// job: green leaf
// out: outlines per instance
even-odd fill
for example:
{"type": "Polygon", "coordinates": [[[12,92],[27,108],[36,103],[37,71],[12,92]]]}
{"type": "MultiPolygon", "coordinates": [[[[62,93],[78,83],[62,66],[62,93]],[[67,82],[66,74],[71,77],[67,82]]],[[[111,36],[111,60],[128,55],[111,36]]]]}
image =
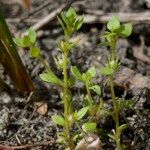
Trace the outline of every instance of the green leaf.
{"type": "Polygon", "coordinates": [[[109,110],[105,108],[102,108],[100,111],[100,115],[103,116],[108,116],[112,115],[112,111],[109,110]]]}
{"type": "Polygon", "coordinates": [[[108,135],[109,137],[115,141],[117,141],[117,139],[115,135],[109,134],[108,135]]]}
{"type": "Polygon", "coordinates": [[[134,101],[132,100],[118,100],[117,102],[118,110],[120,111],[124,108],[129,108],[133,106],[134,101]]]}
{"type": "Polygon", "coordinates": [[[79,80],[82,81],[82,75],[78,69],[77,67],[73,66],[71,66],[71,71],[74,76],[79,80]]]}
{"type": "Polygon", "coordinates": [[[101,89],[99,85],[94,85],[89,88],[92,89],[96,94],[101,95],[101,89]]]}
{"type": "Polygon", "coordinates": [[[65,124],[65,121],[63,117],[59,115],[53,115],[52,117],[52,121],[56,124],[62,126],[66,125],[65,124]]]}
{"type": "Polygon", "coordinates": [[[57,77],[53,72],[48,72],[40,74],[40,78],[44,81],[49,82],[55,84],[59,84],[57,85],[63,86],[63,85],[62,81],[58,78],[57,77]]]}
{"type": "Polygon", "coordinates": [[[23,43],[24,47],[30,47],[32,43],[31,42],[29,36],[24,36],[23,39],[23,43]]]}
{"type": "Polygon", "coordinates": [[[62,19],[57,16],[57,18],[64,32],[65,32],[65,27],[64,22],[61,20],[62,19]]]}
{"type": "Polygon", "coordinates": [[[76,13],[74,8],[70,7],[66,14],[66,17],[70,18],[68,17],[74,17],[72,18],[76,17],[77,14],[76,13]]]}
{"type": "Polygon", "coordinates": [[[13,40],[16,45],[20,47],[24,47],[23,40],[22,38],[13,38],[13,40]]]}
{"type": "Polygon", "coordinates": [[[69,21],[67,17],[65,15],[63,12],[61,13],[61,20],[62,20],[62,22],[65,22],[63,23],[64,25],[68,26],[69,25],[69,21]],[[65,23],[65,24],[64,23],[65,23]]]}
{"type": "Polygon", "coordinates": [[[107,24],[107,28],[111,31],[114,31],[120,28],[120,22],[117,16],[112,17],[110,20],[109,20],[107,24]]]}
{"type": "Polygon", "coordinates": [[[40,49],[36,47],[31,47],[30,50],[30,55],[33,57],[39,57],[41,53],[40,49]]]}
{"type": "Polygon", "coordinates": [[[133,106],[134,102],[132,99],[130,100],[125,100],[124,103],[125,101],[124,107],[127,108],[131,108],[133,106]]]}
{"type": "Polygon", "coordinates": [[[69,87],[72,87],[75,83],[75,79],[72,75],[68,80],[69,87]]]}
{"type": "Polygon", "coordinates": [[[119,36],[122,36],[120,37],[125,38],[131,35],[132,31],[132,25],[128,23],[126,24],[121,25],[119,29],[118,28],[118,32],[119,36]]]}
{"type": "Polygon", "coordinates": [[[119,126],[118,131],[119,129],[120,135],[124,129],[128,128],[129,125],[125,124],[121,124],[123,125],[119,126]]]}
{"type": "Polygon", "coordinates": [[[86,73],[82,73],[82,80],[85,81],[87,80],[87,74],[86,73]]]}
{"type": "Polygon", "coordinates": [[[29,37],[32,44],[35,44],[36,40],[36,34],[35,29],[34,31],[31,27],[28,32],[29,37]]]}
{"type": "Polygon", "coordinates": [[[84,15],[80,16],[75,22],[75,29],[78,30],[80,29],[83,24],[84,16],[84,15]]]}
{"type": "Polygon", "coordinates": [[[88,107],[84,107],[78,111],[76,117],[76,119],[77,121],[82,119],[86,114],[88,110],[88,107]]]}
{"type": "Polygon", "coordinates": [[[111,68],[107,66],[105,67],[104,67],[101,69],[100,70],[101,74],[106,75],[110,75],[114,74],[114,70],[111,68]]]}
{"type": "Polygon", "coordinates": [[[83,124],[82,127],[83,131],[86,132],[92,132],[96,131],[97,127],[97,124],[94,122],[87,122],[83,124]]]}
{"type": "Polygon", "coordinates": [[[95,77],[96,73],[96,71],[95,67],[90,67],[87,72],[87,73],[91,75],[91,77],[95,77]]]}

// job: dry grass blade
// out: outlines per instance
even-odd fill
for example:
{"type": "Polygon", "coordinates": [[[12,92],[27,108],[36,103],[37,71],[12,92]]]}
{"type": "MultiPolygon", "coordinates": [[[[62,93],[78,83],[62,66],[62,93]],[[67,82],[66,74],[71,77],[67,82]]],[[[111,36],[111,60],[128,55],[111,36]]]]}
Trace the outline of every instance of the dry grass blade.
{"type": "Polygon", "coordinates": [[[13,41],[10,33],[6,23],[0,11],[0,62],[4,67],[9,75],[14,84],[17,89],[23,92],[28,91],[26,92],[31,92],[34,88],[33,84],[29,76],[26,71],[25,67],[24,67],[22,62],[20,58],[16,49],[16,47],[13,41]]]}

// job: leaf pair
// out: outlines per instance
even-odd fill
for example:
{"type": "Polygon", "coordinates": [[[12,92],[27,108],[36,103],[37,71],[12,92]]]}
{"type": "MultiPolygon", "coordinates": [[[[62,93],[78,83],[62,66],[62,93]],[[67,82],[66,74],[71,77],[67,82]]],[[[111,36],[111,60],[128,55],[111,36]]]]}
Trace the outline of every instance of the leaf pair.
{"type": "Polygon", "coordinates": [[[130,35],[132,31],[132,25],[128,23],[124,24],[121,25],[119,20],[117,16],[112,17],[110,20],[109,20],[107,24],[107,28],[112,32],[116,32],[118,36],[123,37],[121,38],[125,38],[129,36],[130,36],[130,35]]]}
{"type": "Polygon", "coordinates": [[[80,81],[86,83],[88,82],[90,85],[89,84],[89,89],[94,91],[96,94],[100,95],[101,93],[101,89],[99,85],[91,85],[91,83],[90,83],[92,79],[96,76],[96,71],[95,67],[92,67],[87,70],[87,72],[83,73],[80,72],[77,67],[73,66],[72,65],[71,70],[72,74],[80,81]]]}
{"type": "Polygon", "coordinates": [[[15,38],[13,39],[17,46],[24,47],[29,47],[35,44],[36,40],[36,33],[31,27],[28,31],[28,35],[26,35],[22,38],[15,38]]]}
{"type": "Polygon", "coordinates": [[[30,28],[27,35],[26,35],[22,38],[15,38],[13,39],[17,46],[24,47],[22,48],[27,47],[28,47],[30,51],[30,55],[33,57],[40,57],[41,55],[41,50],[37,47],[35,46],[36,42],[36,34],[35,30],[34,30],[31,28],[30,28]]]}
{"type": "Polygon", "coordinates": [[[71,34],[75,31],[79,30],[81,27],[83,23],[83,16],[77,17],[77,15],[75,11],[71,6],[70,8],[65,15],[62,11],[60,19],[58,16],[59,23],[61,24],[61,25],[63,29],[66,36],[70,37],[71,34]]]}
{"type": "MultiPolygon", "coordinates": [[[[84,107],[78,111],[75,112],[73,116],[73,120],[76,121],[78,121],[82,119],[86,114],[88,110],[88,107],[84,107]]],[[[53,115],[52,117],[52,121],[56,124],[61,126],[65,126],[65,121],[67,120],[63,119],[65,118],[59,115],[53,115]]]]}

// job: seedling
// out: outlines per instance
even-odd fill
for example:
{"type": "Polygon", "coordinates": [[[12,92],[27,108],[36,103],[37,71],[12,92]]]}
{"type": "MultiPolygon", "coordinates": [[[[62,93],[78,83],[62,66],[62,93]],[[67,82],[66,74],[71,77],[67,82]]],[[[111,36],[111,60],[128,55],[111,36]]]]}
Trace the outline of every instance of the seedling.
{"type": "Polygon", "coordinates": [[[112,50],[107,63],[100,71],[103,75],[108,76],[111,93],[111,97],[113,106],[112,110],[106,109],[104,106],[104,101],[100,98],[99,104],[95,103],[90,91],[94,91],[97,95],[101,96],[101,89],[99,85],[92,82],[92,81],[96,74],[96,69],[93,67],[89,68],[86,72],[82,73],[79,71],[77,67],[73,66],[69,69],[70,63],[69,56],[73,48],[77,47],[78,43],[78,40],[74,42],[70,40],[72,36],[76,31],[80,29],[83,23],[83,16],[78,16],[73,8],[70,8],[66,13],[62,12],[58,18],[64,32],[64,38],[58,44],[61,53],[61,57],[54,58],[56,64],[58,69],[62,72],[62,78],[58,78],[51,68],[48,63],[44,58],[40,49],[36,45],[36,34],[33,29],[29,29],[29,33],[22,38],[15,38],[14,41],[18,46],[25,47],[29,48],[31,56],[40,59],[43,63],[45,67],[45,73],[40,74],[40,78],[44,81],[57,85],[61,88],[60,98],[62,99],[64,110],[63,115],[56,114],[52,116],[53,122],[63,128],[62,132],[58,132],[58,142],[64,143],[66,146],[66,150],[72,150],[76,148],[75,144],[78,138],[87,137],[87,133],[97,132],[97,123],[100,114],[107,115],[112,115],[115,123],[115,130],[113,130],[113,134],[108,134],[112,139],[116,141],[117,150],[122,150],[123,146],[120,141],[122,132],[127,126],[126,124],[120,125],[119,122],[119,114],[123,107],[129,106],[130,101],[119,100],[115,95],[113,80],[113,77],[117,71],[120,65],[119,57],[116,52],[116,47],[117,41],[119,37],[126,38],[131,34],[132,30],[132,26],[129,24],[123,24],[121,25],[118,18],[114,16],[107,24],[107,30],[102,37],[104,41],[101,45],[109,46],[112,50]],[[72,97],[71,89],[77,80],[84,83],[87,93],[87,104],[79,110],[76,110],[72,104],[72,97]],[[87,115],[85,114],[89,114],[89,119],[86,123],[82,119],[87,115]],[[77,131],[72,131],[73,126],[77,128],[77,131]],[[69,70],[73,74],[69,76],[69,70]]]}
{"type": "Polygon", "coordinates": [[[55,62],[57,66],[62,72],[63,79],[59,79],[55,74],[50,67],[48,63],[43,57],[41,51],[36,45],[36,34],[34,30],[29,28],[28,35],[26,35],[22,38],[15,38],[14,40],[17,45],[22,47],[26,47],[29,48],[31,56],[34,57],[38,58],[44,63],[45,67],[45,72],[41,74],[40,73],[40,78],[44,81],[57,85],[63,90],[60,94],[64,107],[64,114],[62,115],[53,115],[52,118],[53,122],[60,126],[61,126],[65,129],[63,131],[58,133],[58,137],[59,137],[58,141],[63,143],[66,145],[66,149],[69,150],[74,149],[75,147],[73,140],[76,139],[71,132],[71,127],[74,123],[82,134],[82,135],[85,134],[87,128],[88,132],[91,128],[91,130],[96,129],[90,124],[83,125],[84,127],[85,125],[84,130],[80,127],[79,122],[86,114],[88,110],[88,107],[84,107],[82,108],[78,111],[73,109],[72,103],[72,99],[71,88],[74,85],[75,81],[74,77],[72,76],[69,77],[68,72],[70,70],[68,67],[70,62],[69,59],[69,55],[72,49],[76,47],[79,41],[71,42],[70,39],[74,32],[75,32],[80,29],[83,23],[83,16],[78,16],[73,8],[71,8],[67,11],[66,15],[63,11],[61,14],[58,18],[59,22],[61,25],[65,35],[63,40],[58,43],[58,46],[62,55],[61,56],[60,58],[55,58],[55,62]]]}
{"type": "Polygon", "coordinates": [[[101,112],[106,115],[107,111],[108,110],[104,108],[104,103],[102,99],[100,97],[100,99],[99,103],[96,103],[93,99],[91,93],[91,91],[93,91],[99,96],[101,96],[101,87],[97,84],[93,84],[92,81],[96,75],[96,71],[95,67],[92,67],[88,69],[85,73],[81,73],[78,69],[77,67],[73,66],[71,68],[72,75],[73,74],[77,80],[84,83],[87,93],[87,96],[85,98],[87,101],[87,105],[86,103],[87,107],[88,105],[89,111],[90,120],[97,121],[98,121],[101,112]]]}
{"type": "Polygon", "coordinates": [[[113,79],[113,77],[119,68],[120,67],[120,63],[119,58],[116,51],[116,47],[117,41],[119,37],[124,38],[128,37],[131,34],[132,30],[132,25],[127,23],[125,24],[120,24],[118,17],[113,17],[109,20],[111,21],[108,21],[107,26],[108,31],[105,31],[103,37],[102,35],[102,39],[105,41],[102,44],[111,48],[111,53],[109,57],[108,56],[108,61],[104,68],[100,69],[101,74],[102,74],[108,77],[109,81],[109,84],[111,92],[111,96],[113,105],[112,116],[114,120],[116,126],[114,131],[113,134],[109,134],[109,137],[116,141],[117,148],[115,149],[120,150],[124,149],[124,145],[121,145],[121,141],[120,143],[121,138],[121,134],[124,129],[129,125],[125,124],[121,125],[119,123],[119,114],[122,109],[126,106],[126,103],[123,101],[118,99],[115,95],[113,79]]]}

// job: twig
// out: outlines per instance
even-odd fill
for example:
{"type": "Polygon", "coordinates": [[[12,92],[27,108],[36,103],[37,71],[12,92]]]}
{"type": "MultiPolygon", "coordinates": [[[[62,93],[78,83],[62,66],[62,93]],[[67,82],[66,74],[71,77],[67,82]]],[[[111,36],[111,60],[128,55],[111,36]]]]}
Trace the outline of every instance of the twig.
{"type": "Polygon", "coordinates": [[[52,140],[48,141],[45,141],[37,143],[29,144],[25,144],[25,145],[10,147],[15,150],[16,149],[17,150],[18,149],[22,149],[34,147],[40,146],[47,145],[54,143],[54,141],[52,140]]]}
{"type": "Polygon", "coordinates": [[[141,23],[142,22],[150,22],[150,14],[149,12],[133,13],[104,13],[100,11],[96,11],[94,12],[94,11],[90,13],[92,14],[88,14],[84,16],[84,22],[88,24],[99,23],[105,23],[109,21],[112,16],[118,16],[120,21],[123,22],[141,23]]]}
{"type": "MultiPolygon", "coordinates": [[[[7,22],[11,24],[14,23],[20,23],[20,18],[7,18],[6,21],[7,22]]],[[[31,18],[33,19],[29,18],[27,19],[22,22],[27,23],[28,23],[32,24],[37,23],[40,19],[31,18]]]]}
{"type": "MultiPolygon", "coordinates": [[[[85,14],[84,17],[84,23],[88,24],[101,23],[105,23],[109,21],[112,16],[118,16],[121,22],[130,22],[138,24],[139,23],[150,23],[150,14],[149,12],[133,13],[105,13],[101,11],[94,11],[89,14],[85,14]]],[[[59,12],[53,11],[52,13],[47,16],[42,20],[36,19],[27,19],[23,22],[32,23],[36,23],[32,27],[37,30],[48,23],[54,24],[51,21],[56,17],[59,12]]],[[[8,18],[7,21],[7,22],[11,23],[15,23],[19,22],[19,18],[15,18],[15,19],[8,18]]],[[[59,11],[58,9],[57,11],[59,11]]]]}

